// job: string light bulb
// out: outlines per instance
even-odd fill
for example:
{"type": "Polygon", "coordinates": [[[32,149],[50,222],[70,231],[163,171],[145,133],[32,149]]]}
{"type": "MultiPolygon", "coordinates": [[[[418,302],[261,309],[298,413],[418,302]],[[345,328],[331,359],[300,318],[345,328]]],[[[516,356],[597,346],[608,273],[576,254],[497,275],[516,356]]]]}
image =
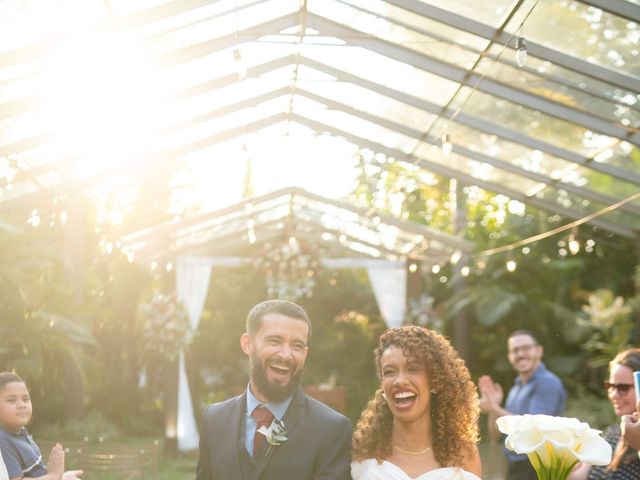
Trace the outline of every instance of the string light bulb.
{"type": "Polygon", "coordinates": [[[506,263],[506,268],[508,272],[512,273],[516,270],[517,266],[517,265],[516,261],[512,258],[509,258],[506,263]]]}
{"type": "Polygon", "coordinates": [[[575,255],[579,253],[580,249],[580,243],[577,237],[575,229],[574,228],[570,234],[568,242],[568,247],[571,254],[575,256],[575,255]]]}
{"type": "Polygon", "coordinates": [[[236,63],[236,67],[238,74],[239,79],[242,80],[247,76],[247,72],[239,47],[236,47],[233,51],[233,55],[236,63]]]}
{"type": "Polygon", "coordinates": [[[451,152],[453,147],[450,136],[448,133],[442,135],[442,142],[441,146],[442,152],[445,156],[448,156],[451,152]]]}
{"type": "Polygon", "coordinates": [[[516,47],[515,56],[516,62],[519,67],[524,67],[526,63],[528,53],[526,43],[524,37],[518,37],[516,41],[516,47]]]}

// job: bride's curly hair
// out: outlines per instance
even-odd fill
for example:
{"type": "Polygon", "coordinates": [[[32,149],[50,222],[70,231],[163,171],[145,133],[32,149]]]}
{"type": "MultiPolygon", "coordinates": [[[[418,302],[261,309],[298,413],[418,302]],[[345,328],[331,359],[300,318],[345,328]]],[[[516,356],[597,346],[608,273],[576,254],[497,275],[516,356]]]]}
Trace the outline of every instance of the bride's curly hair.
{"type": "MultiPolygon", "coordinates": [[[[380,337],[378,346],[374,351],[375,364],[379,378],[381,378],[380,358],[385,350],[392,346],[400,347],[407,358],[417,359],[424,367],[432,391],[430,404],[432,429],[432,437],[430,441],[436,461],[443,467],[454,466],[462,467],[465,452],[470,450],[478,441],[478,422],[479,412],[477,392],[466,365],[457,352],[446,338],[434,331],[419,326],[404,326],[386,330],[380,337]]],[[[380,462],[392,454],[391,436],[393,421],[393,417],[382,390],[378,389],[362,413],[353,436],[352,449],[353,461],[359,461],[369,458],[375,458],[380,462]]]]}

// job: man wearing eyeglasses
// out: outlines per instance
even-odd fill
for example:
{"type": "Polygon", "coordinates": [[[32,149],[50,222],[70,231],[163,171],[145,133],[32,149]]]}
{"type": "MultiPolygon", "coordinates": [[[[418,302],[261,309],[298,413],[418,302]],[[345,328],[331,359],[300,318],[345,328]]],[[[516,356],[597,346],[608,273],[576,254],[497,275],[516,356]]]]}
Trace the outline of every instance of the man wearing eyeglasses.
{"type": "MultiPolygon", "coordinates": [[[[567,395],[560,379],[546,368],[542,361],[543,349],[532,332],[525,330],[517,330],[510,335],[508,341],[508,360],[518,374],[513,385],[509,391],[504,407],[501,407],[503,396],[503,388],[488,375],[480,377],[478,383],[480,394],[480,410],[488,414],[488,428],[491,438],[497,439],[500,435],[495,422],[497,418],[507,415],[540,414],[556,416],[562,415],[565,407],[567,395]]],[[[508,463],[507,480],[537,480],[537,475],[526,455],[519,455],[504,449],[508,463]]]]}

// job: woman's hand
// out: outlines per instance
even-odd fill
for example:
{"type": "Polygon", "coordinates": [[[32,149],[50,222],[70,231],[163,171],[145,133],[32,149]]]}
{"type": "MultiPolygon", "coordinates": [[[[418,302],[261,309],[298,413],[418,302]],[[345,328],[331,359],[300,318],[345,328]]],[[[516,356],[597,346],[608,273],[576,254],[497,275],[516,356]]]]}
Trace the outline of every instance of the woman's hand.
{"type": "Polygon", "coordinates": [[[640,415],[637,411],[630,415],[623,415],[621,418],[620,425],[622,437],[626,445],[629,446],[637,451],[640,451],[640,415]]]}

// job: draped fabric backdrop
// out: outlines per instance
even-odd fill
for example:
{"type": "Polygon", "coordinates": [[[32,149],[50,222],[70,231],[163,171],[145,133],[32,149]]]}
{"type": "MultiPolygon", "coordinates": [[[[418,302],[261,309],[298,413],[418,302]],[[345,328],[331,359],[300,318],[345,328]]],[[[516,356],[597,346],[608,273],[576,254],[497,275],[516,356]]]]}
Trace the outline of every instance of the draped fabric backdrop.
{"type": "MultiPolygon", "coordinates": [[[[208,292],[212,267],[213,259],[204,257],[179,256],[177,260],[176,273],[176,292],[177,300],[183,303],[187,311],[193,332],[197,329],[208,292]]],[[[179,450],[186,451],[198,448],[199,439],[185,367],[184,351],[181,351],[179,357],[178,399],[177,426],[177,445],[179,450]]]]}
{"type": "Polygon", "coordinates": [[[327,259],[322,263],[329,268],[366,268],[368,275],[379,309],[386,324],[390,328],[402,325],[405,319],[406,311],[407,278],[406,261],[392,261],[372,259],[327,259]]]}
{"type": "MultiPolygon", "coordinates": [[[[392,262],[394,261],[343,258],[322,260],[326,268],[366,268],[378,306],[387,326],[394,327],[402,324],[406,313],[406,266],[404,261],[392,262]]],[[[183,303],[188,313],[192,329],[197,330],[208,292],[212,269],[215,266],[236,266],[249,262],[251,259],[234,257],[204,257],[182,256],[177,258],[176,275],[176,289],[177,299],[183,303]]],[[[185,367],[184,351],[181,351],[179,359],[177,434],[177,443],[179,451],[186,451],[198,448],[199,439],[185,367]]]]}

